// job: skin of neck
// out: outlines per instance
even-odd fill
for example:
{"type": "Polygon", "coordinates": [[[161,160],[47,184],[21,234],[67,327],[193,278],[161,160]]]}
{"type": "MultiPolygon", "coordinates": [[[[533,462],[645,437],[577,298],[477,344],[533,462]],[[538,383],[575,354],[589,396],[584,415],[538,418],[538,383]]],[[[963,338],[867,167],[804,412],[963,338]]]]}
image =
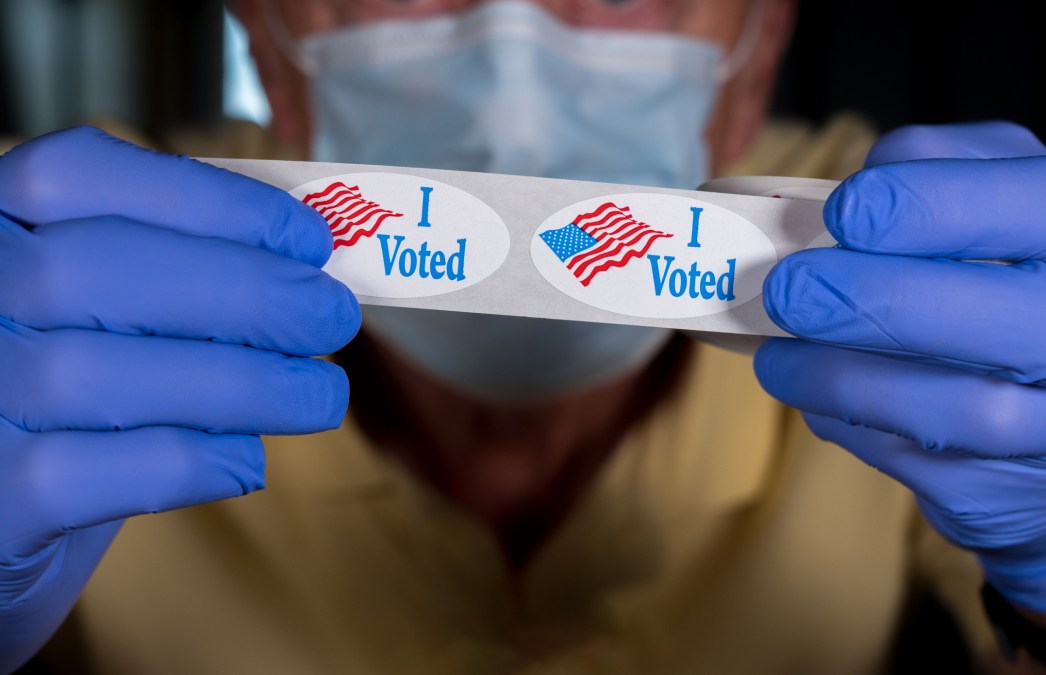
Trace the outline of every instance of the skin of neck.
{"type": "Polygon", "coordinates": [[[355,386],[350,409],[358,424],[383,452],[391,454],[411,472],[445,498],[492,529],[511,565],[522,566],[562,521],[631,428],[671,391],[692,348],[687,339],[678,335],[644,367],[601,385],[525,406],[497,406],[472,398],[436,379],[386,345],[363,333],[336,358],[348,370],[355,386]]]}

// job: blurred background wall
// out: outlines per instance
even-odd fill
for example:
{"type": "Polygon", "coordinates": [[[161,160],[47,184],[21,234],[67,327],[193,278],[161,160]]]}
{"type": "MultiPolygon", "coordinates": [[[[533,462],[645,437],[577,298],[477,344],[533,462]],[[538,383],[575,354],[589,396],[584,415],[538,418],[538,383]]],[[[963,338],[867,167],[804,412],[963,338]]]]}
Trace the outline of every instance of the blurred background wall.
{"type": "Polygon", "coordinates": [[[1001,118],[1025,124],[1046,140],[1046,0],[954,0],[944,3],[921,0],[800,0],[797,29],[780,80],[775,107],[776,112],[820,122],[838,110],[859,110],[872,118],[882,132],[910,123],[935,123],[1001,118]]]}
{"type": "MultiPolygon", "coordinates": [[[[1046,74],[1046,3],[1041,0],[957,0],[946,4],[910,0],[801,0],[797,31],[787,59],[774,106],[775,113],[820,122],[840,110],[858,110],[868,115],[882,131],[911,122],[950,122],[990,117],[1013,119],[1046,136],[1046,95],[1041,84],[1046,74]]],[[[265,120],[266,112],[236,54],[244,46],[223,16],[222,0],[0,0],[0,135],[31,136],[97,116],[115,117],[157,137],[175,128],[203,126],[228,114],[265,120]]]]}
{"type": "Polygon", "coordinates": [[[223,7],[219,0],[0,0],[0,133],[27,136],[65,127],[95,116],[114,117],[152,134],[183,125],[205,124],[221,114],[223,90],[223,7]]]}

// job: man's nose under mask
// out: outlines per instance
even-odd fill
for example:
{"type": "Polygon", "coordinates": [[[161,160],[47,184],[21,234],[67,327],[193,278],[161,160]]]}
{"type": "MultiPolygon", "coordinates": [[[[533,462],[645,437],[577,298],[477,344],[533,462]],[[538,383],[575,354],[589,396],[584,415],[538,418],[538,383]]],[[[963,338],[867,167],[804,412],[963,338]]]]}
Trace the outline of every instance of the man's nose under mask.
{"type": "MultiPolygon", "coordinates": [[[[468,12],[419,21],[383,22],[316,36],[302,45],[312,65],[313,156],[316,160],[454,169],[685,188],[693,188],[707,178],[708,155],[702,135],[714,101],[720,49],[715,44],[677,36],[574,29],[528,2],[491,2],[468,12]]],[[[606,382],[644,364],[668,338],[667,330],[423,311],[370,306],[363,322],[408,358],[440,378],[479,398],[504,403],[524,403],[606,382]]]]}

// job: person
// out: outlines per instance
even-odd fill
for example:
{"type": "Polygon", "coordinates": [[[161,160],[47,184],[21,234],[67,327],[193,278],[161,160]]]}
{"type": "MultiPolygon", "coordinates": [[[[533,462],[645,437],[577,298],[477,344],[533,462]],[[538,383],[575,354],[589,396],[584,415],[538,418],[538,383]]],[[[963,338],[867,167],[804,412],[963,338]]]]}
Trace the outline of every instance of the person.
{"type": "MultiPolygon", "coordinates": [[[[1046,151],[1031,133],[1012,124],[904,129],[883,138],[825,204],[825,224],[842,245],[786,257],[767,278],[763,299],[770,317],[801,340],[770,339],[751,361],[660,330],[359,307],[350,291],[319,269],[331,253],[331,233],[319,215],[275,188],[189,159],[146,151],[87,127],[30,140],[0,157],[0,669],[11,672],[40,648],[81,600],[52,647],[84,646],[72,672],[857,673],[882,669],[911,592],[927,583],[959,614],[979,655],[989,647],[976,595],[979,568],[1025,630],[1046,626],[1046,464],[1040,444],[1042,251],[1039,198],[1046,151]]],[[[794,8],[792,0],[581,0],[235,1],[273,109],[273,133],[315,159],[452,168],[692,187],[745,154],[759,134],[794,8]]],[[[1037,647],[1027,640],[1019,650],[1026,665],[1037,647]]]]}

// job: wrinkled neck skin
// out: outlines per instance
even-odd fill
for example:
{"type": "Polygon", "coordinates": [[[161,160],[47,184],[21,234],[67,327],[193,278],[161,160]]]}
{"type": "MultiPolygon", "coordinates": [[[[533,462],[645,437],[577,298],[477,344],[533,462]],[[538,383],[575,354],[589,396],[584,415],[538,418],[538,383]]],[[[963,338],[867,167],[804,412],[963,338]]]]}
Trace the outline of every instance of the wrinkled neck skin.
{"type": "Polygon", "coordinates": [[[348,370],[354,384],[350,409],[363,431],[385,452],[390,453],[427,485],[493,530],[511,567],[520,569],[569,513],[627,432],[672,386],[690,349],[687,340],[677,335],[647,367],[594,388],[525,407],[501,407],[483,403],[447,387],[364,333],[337,358],[348,370]]]}

